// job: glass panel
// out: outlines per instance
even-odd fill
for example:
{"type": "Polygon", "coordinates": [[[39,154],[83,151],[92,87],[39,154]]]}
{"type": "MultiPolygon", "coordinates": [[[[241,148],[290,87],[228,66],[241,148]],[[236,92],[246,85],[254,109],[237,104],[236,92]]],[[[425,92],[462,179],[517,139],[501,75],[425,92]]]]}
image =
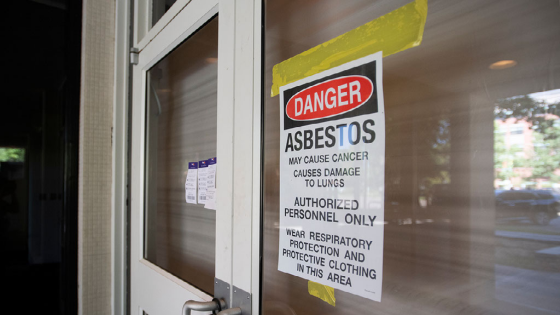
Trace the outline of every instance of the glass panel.
{"type": "Polygon", "coordinates": [[[145,258],[186,281],[209,293],[213,292],[215,257],[215,211],[204,209],[204,204],[187,204],[185,197],[185,183],[189,162],[205,160],[216,156],[217,118],[217,63],[218,19],[216,17],[148,71],[147,101],[146,166],[145,258]]]}
{"type": "Polygon", "coordinates": [[[352,314],[560,314],[560,199],[557,192],[560,187],[560,8],[557,0],[493,1],[429,0],[427,21],[422,43],[418,46],[383,58],[383,78],[386,118],[385,220],[383,292],[380,303],[335,289],[336,308],[308,294],[308,280],[278,272],[279,218],[279,184],[280,128],[279,96],[270,97],[273,66],[304,51],[375,19],[412,1],[409,0],[351,1],[324,0],[308,1],[268,0],[266,4],[265,57],[264,151],[263,314],[337,315],[352,314]]]}
{"type": "Polygon", "coordinates": [[[152,8],[151,21],[150,28],[154,26],[161,18],[171,7],[177,0],[152,0],[152,8]]]}

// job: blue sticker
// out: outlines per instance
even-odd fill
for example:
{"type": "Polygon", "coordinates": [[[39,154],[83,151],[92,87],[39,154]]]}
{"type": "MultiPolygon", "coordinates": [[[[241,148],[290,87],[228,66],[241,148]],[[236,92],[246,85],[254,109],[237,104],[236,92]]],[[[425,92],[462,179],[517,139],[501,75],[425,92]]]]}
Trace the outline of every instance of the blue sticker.
{"type": "Polygon", "coordinates": [[[189,162],[188,170],[189,169],[197,169],[198,167],[198,163],[196,162],[189,162]]]}
{"type": "Polygon", "coordinates": [[[206,160],[201,160],[203,161],[199,161],[198,164],[198,168],[207,168],[208,166],[208,161],[206,160]]]}
{"type": "Polygon", "coordinates": [[[216,158],[217,157],[212,157],[214,158],[211,158],[207,160],[208,164],[209,165],[213,165],[217,163],[216,158]]]}

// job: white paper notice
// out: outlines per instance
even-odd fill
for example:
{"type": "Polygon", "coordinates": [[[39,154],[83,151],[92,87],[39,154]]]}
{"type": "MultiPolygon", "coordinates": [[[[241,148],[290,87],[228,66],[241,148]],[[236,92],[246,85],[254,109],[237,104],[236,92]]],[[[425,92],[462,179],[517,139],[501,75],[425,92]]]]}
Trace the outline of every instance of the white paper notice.
{"type": "Polygon", "coordinates": [[[198,162],[198,203],[200,204],[204,204],[206,203],[207,185],[207,171],[208,169],[207,160],[203,160],[198,162]]]}
{"type": "Polygon", "coordinates": [[[216,179],[217,162],[216,157],[207,160],[208,165],[207,172],[207,186],[208,188],[212,187],[216,187],[215,179],[216,179]]]}
{"type": "Polygon", "coordinates": [[[208,187],[207,190],[207,200],[205,206],[206,209],[216,210],[216,188],[214,187],[208,187]]]}
{"type": "Polygon", "coordinates": [[[216,192],[215,183],[217,166],[216,162],[216,157],[207,160],[208,164],[207,171],[207,177],[206,186],[207,184],[206,193],[206,199],[205,208],[209,209],[216,210],[216,192]]]}
{"type": "Polygon", "coordinates": [[[385,122],[382,81],[382,54],[379,52],[284,86],[280,88],[281,129],[280,146],[280,230],[278,270],[379,302],[382,292],[384,219],[385,122]]]}
{"type": "Polygon", "coordinates": [[[187,203],[196,204],[197,202],[197,178],[198,162],[189,162],[189,166],[185,183],[185,197],[187,203]]]}

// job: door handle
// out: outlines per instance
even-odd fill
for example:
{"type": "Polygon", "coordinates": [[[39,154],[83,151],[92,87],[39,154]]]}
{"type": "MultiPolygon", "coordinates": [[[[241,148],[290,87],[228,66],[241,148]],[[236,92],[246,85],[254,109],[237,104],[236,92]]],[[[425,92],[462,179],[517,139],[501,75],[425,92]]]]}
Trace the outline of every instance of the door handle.
{"type": "Polygon", "coordinates": [[[202,302],[191,300],[187,301],[183,306],[182,313],[184,315],[191,315],[191,310],[200,311],[216,311],[220,312],[222,309],[226,308],[226,304],[224,299],[216,299],[216,298],[211,301],[207,302],[202,302]]]}
{"type": "Polygon", "coordinates": [[[240,307],[235,307],[237,308],[232,308],[221,311],[216,315],[241,315],[242,313],[242,311],[240,307]]]}

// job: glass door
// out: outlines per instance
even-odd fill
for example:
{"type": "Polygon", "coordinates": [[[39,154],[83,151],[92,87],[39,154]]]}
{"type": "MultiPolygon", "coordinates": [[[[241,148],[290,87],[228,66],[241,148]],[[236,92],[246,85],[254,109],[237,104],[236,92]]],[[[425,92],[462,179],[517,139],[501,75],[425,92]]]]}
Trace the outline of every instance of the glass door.
{"type": "MultiPolygon", "coordinates": [[[[260,122],[254,129],[255,110],[260,110],[260,98],[255,96],[255,86],[260,87],[260,78],[255,79],[254,54],[260,50],[260,42],[240,41],[235,38],[253,39],[261,15],[260,4],[253,1],[218,1],[195,0],[153,3],[154,7],[172,6],[151,17],[159,29],[157,34],[136,34],[138,63],[133,66],[131,212],[131,312],[135,314],[178,314],[190,311],[216,312],[237,307],[247,313],[252,309],[253,273],[254,262],[259,252],[253,252],[252,236],[259,226],[253,224],[253,205],[254,178],[253,154],[258,158],[259,148],[252,147],[260,132],[260,122]],[[247,84],[235,85],[238,80],[247,84]]],[[[151,19],[137,12],[135,18],[151,19]]],[[[140,6],[150,6],[144,1],[138,1],[140,6]]],[[[137,23],[153,23],[146,20],[137,23]]]]}
{"type": "MultiPolygon", "coordinates": [[[[559,314],[560,306],[560,159],[560,7],[557,0],[527,1],[394,0],[388,1],[335,0],[301,1],[267,0],[265,9],[264,116],[262,315],[367,314],[559,314]],[[354,294],[346,281],[346,289],[332,289],[346,279],[358,282],[364,276],[356,269],[331,266],[330,261],[357,265],[355,257],[317,251],[318,246],[335,246],[332,238],[317,238],[310,226],[305,213],[327,211],[311,203],[296,207],[283,203],[281,181],[285,152],[293,147],[281,141],[286,119],[281,101],[282,86],[338,66],[337,62],[368,47],[381,51],[385,128],[375,132],[385,138],[385,156],[376,163],[384,166],[384,229],[380,302],[354,294]],[[287,257],[281,246],[299,254],[289,257],[308,267],[310,254],[318,259],[313,266],[323,270],[318,285],[309,280],[311,267],[294,274],[279,271],[279,260],[287,257]],[[299,223],[291,227],[290,243],[281,243],[288,227],[281,225],[287,216],[294,221],[294,212],[299,223]],[[412,41],[397,47],[399,40],[413,37],[412,41]],[[285,207],[298,208],[300,212],[286,211],[285,207]],[[361,32],[371,26],[371,32],[361,32]]],[[[319,217],[317,225],[336,236],[338,224],[319,217]]],[[[316,89],[317,102],[311,95],[310,112],[324,105],[316,89]]],[[[340,198],[349,190],[334,189],[331,198],[340,198]]],[[[308,110],[305,96],[299,106],[300,113],[308,110]]],[[[337,173],[336,177],[350,181],[352,174],[337,173]]],[[[322,154],[320,150],[308,149],[310,157],[322,154]]],[[[324,169],[321,164],[299,167],[324,169]]],[[[353,211],[340,208],[337,214],[353,211]]]]}

